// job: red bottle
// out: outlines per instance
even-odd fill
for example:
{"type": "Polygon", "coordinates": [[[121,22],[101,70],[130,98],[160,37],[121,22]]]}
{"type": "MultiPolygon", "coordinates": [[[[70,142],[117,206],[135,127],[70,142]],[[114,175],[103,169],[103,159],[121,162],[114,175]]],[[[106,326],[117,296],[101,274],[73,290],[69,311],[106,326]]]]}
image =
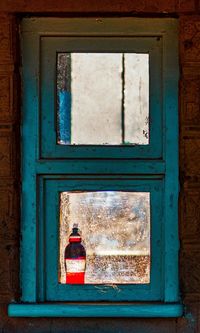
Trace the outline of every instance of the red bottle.
{"type": "Polygon", "coordinates": [[[79,233],[78,232],[78,225],[74,224],[73,227],[72,232],[69,237],[69,244],[66,246],[65,251],[65,258],[66,280],[66,284],[84,284],[85,277],[86,259],[86,252],[84,247],[81,243],[81,237],[79,233]]]}

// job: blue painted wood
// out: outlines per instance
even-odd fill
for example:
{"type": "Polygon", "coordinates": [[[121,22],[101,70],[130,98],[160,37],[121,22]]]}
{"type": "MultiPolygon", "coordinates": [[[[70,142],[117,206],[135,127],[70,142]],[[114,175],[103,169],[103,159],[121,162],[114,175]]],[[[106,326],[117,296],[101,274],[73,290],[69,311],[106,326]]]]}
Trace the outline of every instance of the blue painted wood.
{"type": "Polygon", "coordinates": [[[44,225],[45,224],[41,222],[44,220],[44,215],[45,211],[44,206],[44,202],[43,198],[45,197],[43,182],[44,181],[42,177],[38,177],[37,181],[38,189],[38,205],[37,226],[37,236],[36,234],[37,240],[37,276],[36,280],[37,286],[37,300],[41,302],[46,300],[45,299],[45,261],[44,244],[45,240],[44,233],[45,235],[44,225]]]}
{"type": "Polygon", "coordinates": [[[111,304],[97,303],[91,304],[70,303],[72,304],[29,304],[31,305],[23,304],[10,304],[8,308],[8,315],[14,317],[139,317],[144,317],[148,318],[157,317],[155,318],[162,317],[166,318],[175,317],[179,317],[183,315],[183,306],[180,304],[173,303],[175,304],[135,304],[131,303],[111,304]]]}
{"type": "Polygon", "coordinates": [[[36,172],[39,174],[75,174],[100,175],[98,174],[107,175],[138,175],[150,175],[153,177],[159,177],[165,173],[165,162],[158,160],[159,161],[147,160],[134,160],[134,164],[132,160],[118,160],[114,159],[100,160],[82,160],[73,159],[67,160],[48,160],[40,160],[36,165],[36,172]]]}
{"type": "Polygon", "coordinates": [[[38,57],[39,53],[38,40],[37,36],[32,36],[31,40],[28,35],[24,34],[23,39],[23,107],[21,133],[22,139],[21,153],[22,158],[21,163],[22,184],[21,205],[21,264],[20,268],[21,274],[20,278],[22,291],[22,300],[28,302],[35,302],[37,298],[36,283],[36,231],[37,200],[36,197],[36,161],[38,154],[37,138],[39,137],[37,128],[38,116],[38,77],[39,73],[38,64],[38,57]],[[33,53],[32,49],[32,45],[36,45],[33,53]],[[33,61],[35,65],[32,66],[33,61]],[[35,63],[35,57],[37,60],[35,63]]]}
{"type": "Polygon", "coordinates": [[[59,130],[60,136],[60,141],[64,142],[66,144],[70,144],[71,138],[71,93],[65,90],[64,90],[57,92],[58,96],[58,125],[57,130],[59,130]]]}
{"type": "Polygon", "coordinates": [[[179,80],[178,70],[179,66],[178,61],[178,42],[177,37],[178,31],[178,27],[172,23],[172,29],[166,32],[166,38],[164,38],[164,46],[166,57],[164,57],[163,76],[163,92],[164,96],[163,100],[164,108],[165,143],[164,148],[164,158],[166,162],[165,185],[165,232],[164,230],[165,238],[165,287],[165,302],[174,302],[179,300],[178,262],[178,252],[179,248],[178,231],[178,196],[179,192],[178,173],[178,138],[179,134],[178,123],[178,78],[179,80]],[[166,69],[170,67],[170,71],[166,69]]]}

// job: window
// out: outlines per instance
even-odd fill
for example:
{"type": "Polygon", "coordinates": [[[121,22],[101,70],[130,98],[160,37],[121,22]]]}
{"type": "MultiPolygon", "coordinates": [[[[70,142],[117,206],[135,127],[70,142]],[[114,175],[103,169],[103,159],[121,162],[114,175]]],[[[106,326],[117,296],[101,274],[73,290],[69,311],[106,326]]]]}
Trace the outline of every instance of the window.
{"type": "Polygon", "coordinates": [[[177,54],[177,25],[174,19],[94,19],[55,19],[23,19],[22,29],[23,105],[22,130],[22,222],[21,267],[22,304],[10,304],[9,315],[20,316],[178,316],[183,312],[179,301],[178,274],[178,125],[177,98],[178,65],[177,54]],[[68,239],[79,244],[78,255],[73,255],[67,247],[68,239]],[[72,281],[76,272],[81,280],[72,281]]]}

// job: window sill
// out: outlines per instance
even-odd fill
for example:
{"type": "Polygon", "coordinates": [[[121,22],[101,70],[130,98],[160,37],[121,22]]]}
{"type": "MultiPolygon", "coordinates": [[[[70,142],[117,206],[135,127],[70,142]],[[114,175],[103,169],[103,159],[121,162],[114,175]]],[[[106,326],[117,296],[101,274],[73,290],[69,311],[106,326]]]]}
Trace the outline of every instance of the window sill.
{"type": "Polygon", "coordinates": [[[11,317],[144,317],[148,318],[155,317],[181,317],[183,314],[183,305],[179,303],[172,303],[164,304],[160,303],[152,304],[142,303],[144,304],[128,303],[115,303],[117,304],[109,303],[70,303],[66,304],[62,303],[56,304],[49,303],[43,304],[29,304],[10,304],[8,307],[8,315],[11,317]]]}

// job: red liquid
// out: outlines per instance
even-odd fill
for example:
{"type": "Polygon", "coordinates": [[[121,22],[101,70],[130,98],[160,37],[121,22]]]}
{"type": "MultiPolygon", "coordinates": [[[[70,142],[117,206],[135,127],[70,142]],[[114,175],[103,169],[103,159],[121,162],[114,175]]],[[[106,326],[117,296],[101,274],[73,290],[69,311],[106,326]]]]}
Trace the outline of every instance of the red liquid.
{"type": "Polygon", "coordinates": [[[85,274],[85,272],[82,272],[78,273],[67,273],[66,276],[66,283],[69,284],[84,284],[85,274]]]}

